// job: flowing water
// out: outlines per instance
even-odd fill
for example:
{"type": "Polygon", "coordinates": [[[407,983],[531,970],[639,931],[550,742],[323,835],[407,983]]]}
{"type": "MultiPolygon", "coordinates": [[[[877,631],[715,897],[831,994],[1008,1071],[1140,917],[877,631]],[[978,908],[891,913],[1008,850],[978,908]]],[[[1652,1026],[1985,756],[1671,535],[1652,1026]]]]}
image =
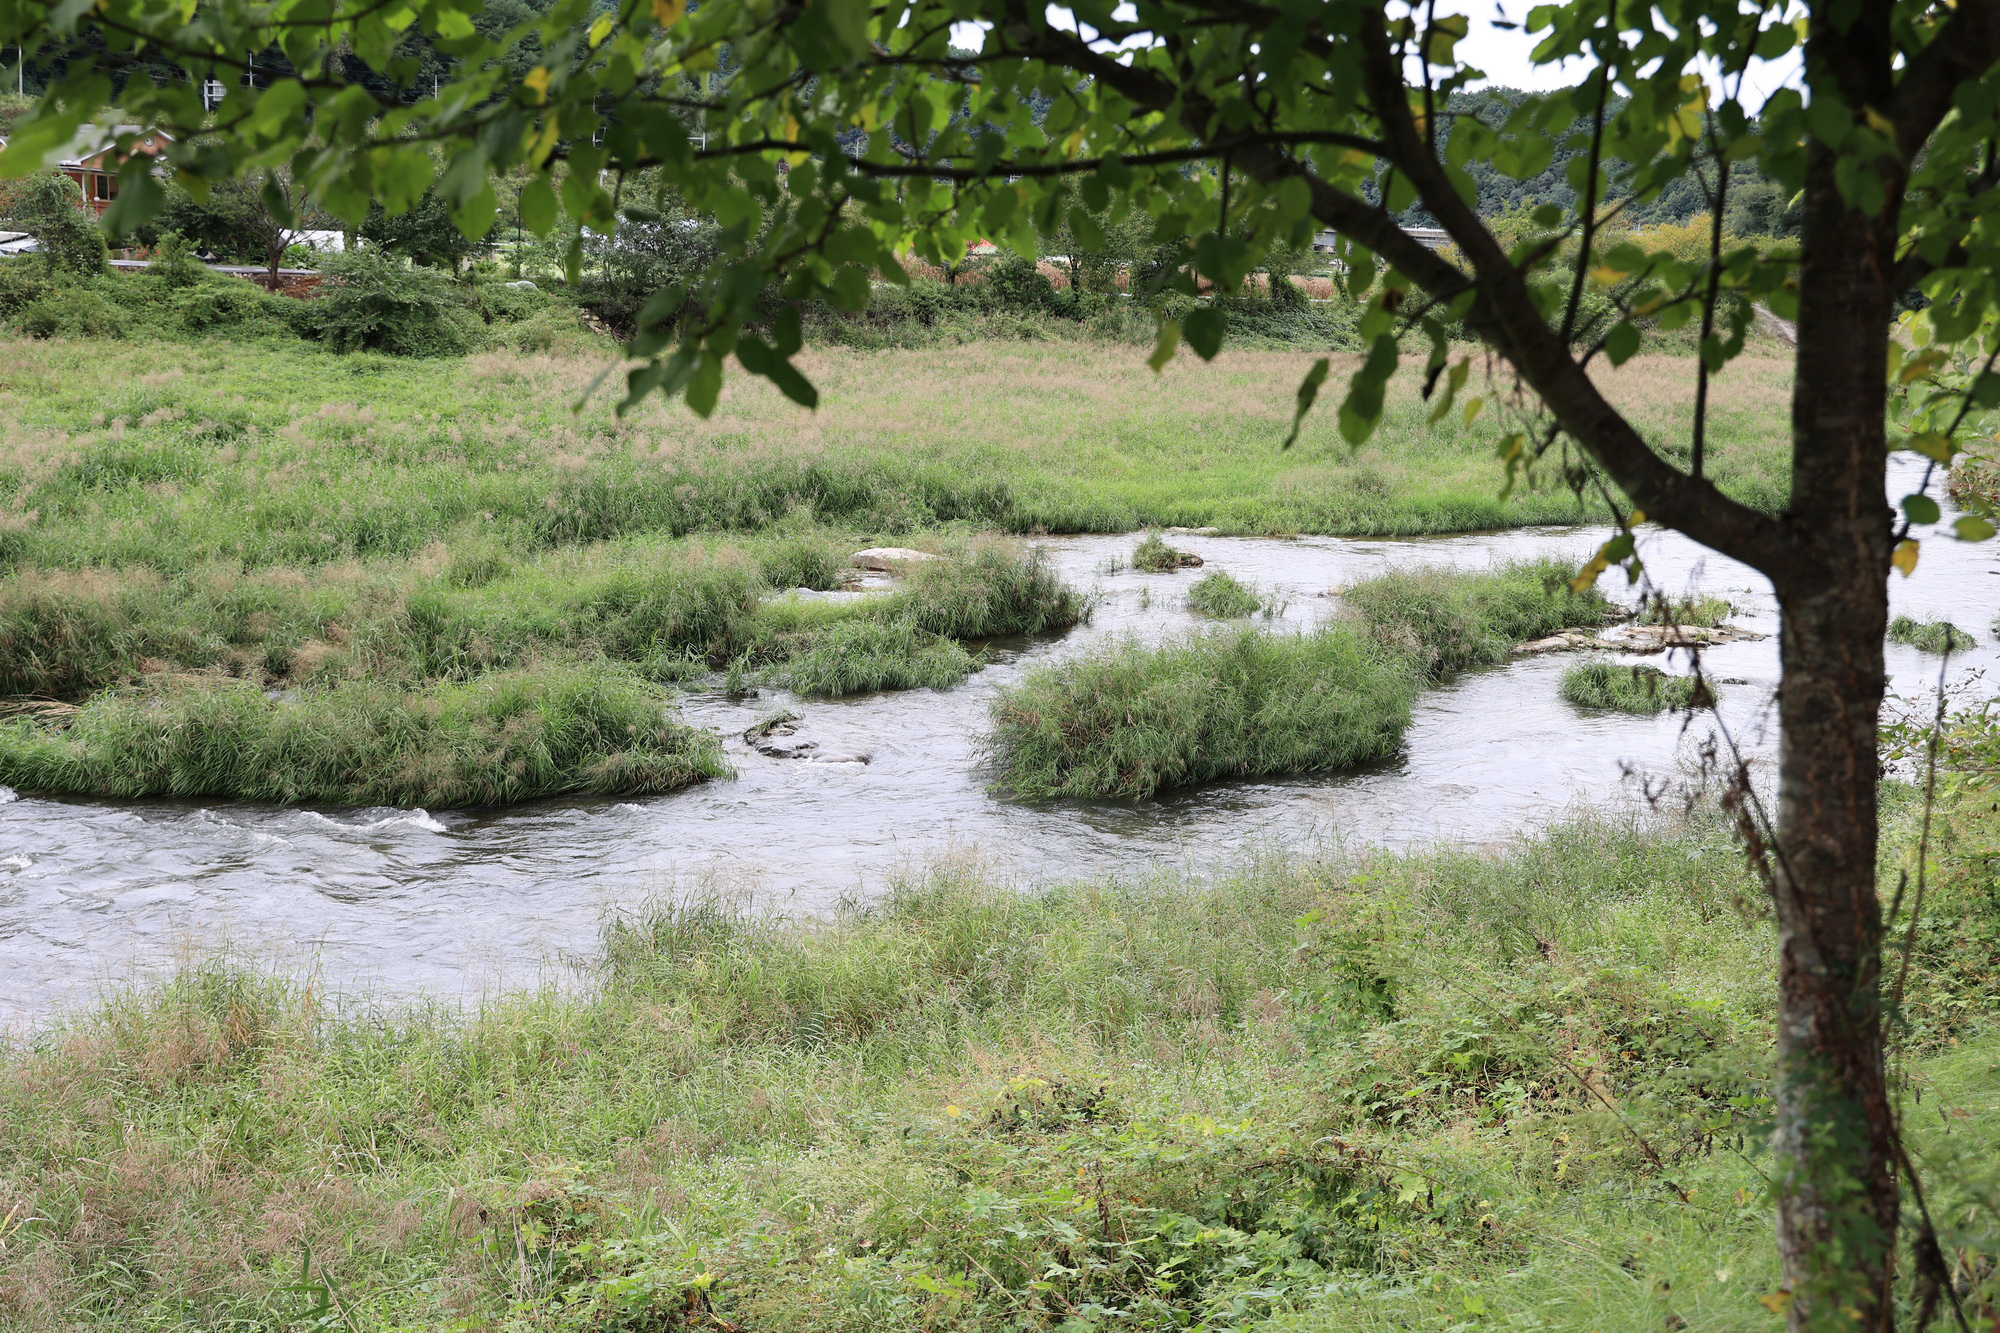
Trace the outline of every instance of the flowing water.
{"type": "MultiPolygon", "coordinates": [[[[189,951],[225,947],[349,993],[468,995],[568,976],[567,961],[592,954],[603,915],[672,891],[742,893],[798,911],[822,911],[942,857],[970,854],[1014,882],[1145,875],[1166,866],[1211,872],[1265,850],[1344,840],[1392,844],[1448,838],[1490,843],[1579,801],[1629,800],[1645,780],[1673,780],[1713,722],[1578,710],[1558,697],[1558,677],[1574,656],[1561,653],[1469,672],[1423,694],[1397,756],[1344,774],[1220,783],[1147,801],[1026,805],[994,794],[979,749],[990,695],[1026,671],[1126,635],[1153,640],[1194,627],[1184,600],[1198,573],[1150,574],[1118,568],[1136,541],[1130,536],[1040,539],[1061,576],[1100,595],[1093,621],[1059,638],[991,645],[992,664],[958,688],[822,701],[689,694],[687,720],[723,732],[740,777],[655,798],[550,800],[497,811],[309,810],[237,803],[87,801],[0,796],[0,1016],[19,1021],[89,999],[97,989],[167,970],[189,951]],[[789,706],[825,760],[768,758],[739,739],[746,726],[789,706]]],[[[1331,589],[1391,568],[1440,563],[1470,568],[1548,554],[1581,563],[1607,534],[1593,529],[1531,529],[1430,539],[1384,540],[1175,537],[1174,543],[1286,603],[1275,628],[1304,628],[1335,612],[1331,589]]],[[[1650,576],[1666,593],[1720,592],[1742,609],[1733,623],[1774,637],[1708,649],[1703,663],[1723,683],[1720,719],[1748,753],[1769,754],[1778,664],[1775,605],[1763,578],[1674,534],[1653,531],[1640,540],[1650,576]]],[[[1999,661],[1989,624],[2000,602],[2000,548],[1929,540],[1915,577],[1891,579],[1896,611],[1949,618],[1978,636],[1979,648],[1952,660],[1954,677],[1999,661]]],[[[1936,685],[1939,659],[1891,644],[1892,689],[1914,701],[1936,685]]],[[[1602,586],[1631,599],[1615,570],[1602,586]]],[[[1647,660],[1685,670],[1683,654],[1647,660]]]]}

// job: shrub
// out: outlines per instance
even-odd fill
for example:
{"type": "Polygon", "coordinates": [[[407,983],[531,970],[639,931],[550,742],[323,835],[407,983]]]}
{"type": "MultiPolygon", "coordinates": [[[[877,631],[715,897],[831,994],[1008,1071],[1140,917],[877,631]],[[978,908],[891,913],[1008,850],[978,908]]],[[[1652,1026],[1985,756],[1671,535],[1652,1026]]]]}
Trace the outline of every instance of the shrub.
{"type": "Polygon", "coordinates": [[[1549,560],[1508,565],[1482,574],[1446,568],[1397,571],[1358,583],[1342,592],[1344,607],[1376,638],[1412,655],[1425,672],[1432,675],[1506,660],[1512,644],[1552,634],[1566,627],[1604,624],[1613,609],[1595,588],[1579,594],[1570,589],[1571,569],[1564,562],[1549,560]]]}
{"type": "Polygon", "coordinates": [[[272,302],[291,303],[289,298],[274,296],[237,277],[213,274],[204,270],[200,279],[173,292],[171,303],[174,322],[186,332],[203,333],[240,329],[251,323],[289,330],[282,310],[273,311],[272,302]]]}
{"type": "Polygon", "coordinates": [[[1977,646],[1974,637],[1946,620],[1918,621],[1906,615],[1896,617],[1890,624],[1887,637],[1890,641],[1914,647],[1921,651],[1940,655],[1965,651],[1977,646]]]}
{"type": "Polygon", "coordinates": [[[981,288],[988,303],[1006,309],[1022,312],[1039,312],[1053,310],[1057,304],[1055,287],[1034,261],[1010,252],[984,273],[981,288]]]}
{"type": "Polygon", "coordinates": [[[126,321],[123,313],[100,290],[81,282],[58,282],[20,311],[17,321],[23,331],[36,338],[69,337],[115,338],[124,335],[126,321]]]}
{"type": "Polygon", "coordinates": [[[16,195],[15,215],[36,238],[39,258],[51,273],[82,277],[95,277],[109,272],[107,245],[102,232],[83,202],[81,186],[62,173],[51,171],[32,176],[16,195]]]}
{"type": "Polygon", "coordinates": [[[1713,706],[1716,698],[1704,681],[1690,676],[1670,676],[1656,668],[1642,665],[1621,665],[1601,660],[1575,664],[1564,671],[1559,688],[1564,699],[1584,707],[1611,709],[1634,714],[1648,714],[1670,709],[1683,710],[1713,706]]]}
{"type": "Polygon", "coordinates": [[[0,258],[0,315],[13,317],[50,292],[57,285],[46,265],[35,255],[0,258]]]}
{"type": "Polygon", "coordinates": [[[1335,770],[1384,756],[1399,744],[1420,679],[1406,658],[1369,641],[1347,625],[1335,625],[1309,636],[1275,635],[1249,630],[1198,635],[1157,649],[1126,640],[1079,659],[1037,671],[995,699],[990,744],[1006,786],[1029,800],[1059,797],[1147,797],[1160,790],[1219,778],[1335,770]]]}
{"type": "Polygon", "coordinates": [[[581,304],[619,333],[628,336],[635,330],[640,309],[655,295],[698,278],[721,250],[720,230],[712,220],[673,209],[666,214],[650,218],[621,220],[613,236],[593,234],[585,239],[585,251],[590,263],[580,285],[581,304]]]}
{"type": "Polygon", "coordinates": [[[470,347],[468,306],[447,277],[432,270],[413,267],[373,249],[328,256],[321,269],[326,276],[308,309],[314,334],[338,351],[375,350],[398,356],[429,357],[461,354],[470,347]]]}
{"type": "Polygon", "coordinates": [[[209,280],[212,274],[194,255],[194,244],[177,232],[168,231],[161,234],[156,242],[146,274],[162,286],[171,289],[191,287],[209,280]]]}
{"type": "Polygon", "coordinates": [[[412,694],[371,682],[351,681],[281,700],[244,681],[184,683],[159,693],[108,691],[87,702],[60,728],[33,721],[0,726],[0,781],[20,788],[124,797],[167,796],[440,808],[494,804],[564,793],[644,793],[670,790],[729,773],[713,735],[687,727],[669,714],[666,694],[623,668],[599,665],[493,676],[412,694]]]}
{"type": "Polygon", "coordinates": [[[1149,533],[1134,550],[1131,563],[1135,568],[1151,572],[1169,572],[1185,567],[1198,567],[1203,563],[1199,556],[1171,547],[1157,534],[1149,533]]]}
{"type": "Polygon", "coordinates": [[[1188,599],[1189,609],[1196,614],[1216,619],[1232,619],[1251,615],[1263,605],[1262,599],[1251,589],[1219,569],[1202,578],[1190,591],[1188,599]]]}

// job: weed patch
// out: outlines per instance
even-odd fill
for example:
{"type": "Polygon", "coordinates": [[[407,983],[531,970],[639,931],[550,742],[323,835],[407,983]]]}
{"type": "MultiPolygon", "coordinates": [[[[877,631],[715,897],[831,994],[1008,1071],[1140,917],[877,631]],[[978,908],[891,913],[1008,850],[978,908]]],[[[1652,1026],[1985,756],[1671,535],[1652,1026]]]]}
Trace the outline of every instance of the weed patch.
{"type": "Polygon", "coordinates": [[[1150,572],[1171,572],[1182,568],[1199,567],[1203,560],[1198,556],[1171,546],[1156,533],[1149,533],[1134,549],[1131,559],[1133,568],[1150,572]]]}
{"type": "Polygon", "coordinates": [[[1968,650],[1977,645],[1974,637],[1945,620],[1918,621],[1906,615],[1899,615],[1893,619],[1889,627],[1887,637],[1892,642],[1914,647],[1924,652],[1940,655],[1968,650]]]}
{"type": "Polygon", "coordinates": [[[1092,655],[1035,672],[994,702],[991,746],[1009,788],[1025,798],[1150,796],[1159,790],[1221,778],[1335,770],[1384,756],[1399,743],[1418,679],[1403,656],[1381,650],[1350,629],[1338,626],[1307,635],[1277,635],[1248,630],[1200,635],[1155,650],[1120,641],[1092,655]]]}
{"type": "Polygon", "coordinates": [[[438,685],[416,693],[367,682],[342,682],[278,699],[243,681],[182,680],[156,690],[106,691],[91,699],[59,725],[25,720],[0,727],[0,781],[25,790],[126,797],[167,796],[440,808],[492,804],[566,793],[639,793],[667,791],[730,773],[711,734],[684,726],[672,715],[668,696],[624,669],[602,665],[486,675],[470,683],[438,685]]]}
{"type": "Polygon", "coordinates": [[[1544,560],[1507,565],[1485,573],[1436,568],[1392,572],[1357,583],[1341,592],[1343,607],[1376,639],[1410,655],[1424,672],[1433,675],[1505,661],[1513,644],[1551,634],[1562,628],[1605,624],[1614,612],[1609,602],[1594,588],[1578,594],[1569,587],[1574,570],[1562,561],[1544,560]]]}
{"type": "Polygon", "coordinates": [[[1255,591],[1219,569],[1205,576],[1189,591],[1188,608],[1196,614],[1213,619],[1234,619],[1251,615],[1263,607],[1264,601],[1255,591]]]}
{"type": "Polygon", "coordinates": [[[1715,696],[1707,683],[1691,676],[1673,676],[1647,665],[1622,665],[1607,661],[1591,661],[1568,666],[1559,682],[1562,698],[1576,705],[1644,715],[1669,710],[1679,711],[1714,706],[1715,696]]]}

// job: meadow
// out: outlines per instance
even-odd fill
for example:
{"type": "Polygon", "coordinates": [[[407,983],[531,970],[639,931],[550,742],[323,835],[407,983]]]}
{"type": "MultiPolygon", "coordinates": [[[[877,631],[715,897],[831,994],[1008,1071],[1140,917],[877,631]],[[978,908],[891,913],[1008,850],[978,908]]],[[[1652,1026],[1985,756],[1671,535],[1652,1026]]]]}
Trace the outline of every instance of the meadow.
{"type": "MultiPolygon", "coordinates": [[[[606,921],[603,958],[588,994],[516,994],[473,1009],[372,1007],[314,985],[205,962],[160,988],[116,995],[0,1051],[0,1321],[19,1329],[790,1330],[1383,1329],[1774,1330],[1783,1326],[1767,1199],[1772,927],[1727,827],[1707,817],[1574,816],[1496,850],[1306,850],[1220,878],[1018,887],[948,862],[823,922],[781,921],[710,900],[668,901],[606,921]]],[[[2000,934],[1979,852],[1948,818],[1899,1018],[1897,1064],[1907,1132],[1978,1326],[1996,1311],[1990,1265],[1997,1044],[1988,1019],[2000,934]]],[[[1887,853],[1891,872],[1916,836],[1905,796],[1887,853]]]]}

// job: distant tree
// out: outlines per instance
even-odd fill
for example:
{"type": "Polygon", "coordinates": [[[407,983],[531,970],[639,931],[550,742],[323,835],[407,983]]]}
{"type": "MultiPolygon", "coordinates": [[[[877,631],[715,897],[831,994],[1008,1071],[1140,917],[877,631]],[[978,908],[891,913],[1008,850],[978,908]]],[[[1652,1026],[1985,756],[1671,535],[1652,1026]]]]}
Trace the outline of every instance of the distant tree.
{"type": "Polygon", "coordinates": [[[303,230],[336,225],[335,221],[317,210],[287,172],[272,172],[263,179],[229,178],[211,185],[204,200],[177,186],[167,189],[165,204],[150,227],[152,235],[170,230],[214,254],[221,262],[264,265],[269,283],[276,284],[286,251],[303,230]]]}
{"type": "Polygon", "coordinates": [[[470,238],[454,223],[449,208],[435,189],[426,191],[415,207],[403,213],[391,216],[378,204],[374,205],[359,229],[360,237],[423,266],[448,269],[455,275],[464,259],[483,247],[486,237],[470,238]]]}

